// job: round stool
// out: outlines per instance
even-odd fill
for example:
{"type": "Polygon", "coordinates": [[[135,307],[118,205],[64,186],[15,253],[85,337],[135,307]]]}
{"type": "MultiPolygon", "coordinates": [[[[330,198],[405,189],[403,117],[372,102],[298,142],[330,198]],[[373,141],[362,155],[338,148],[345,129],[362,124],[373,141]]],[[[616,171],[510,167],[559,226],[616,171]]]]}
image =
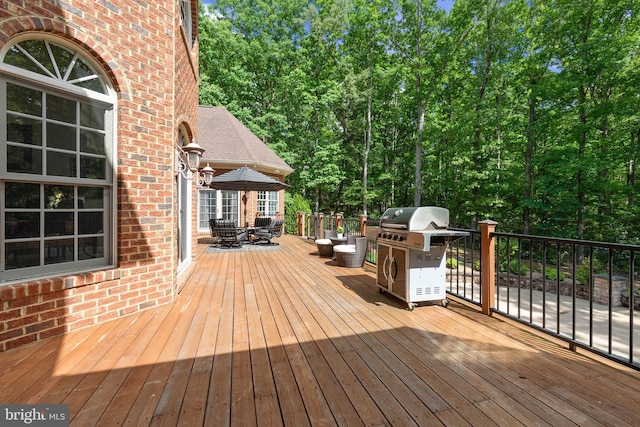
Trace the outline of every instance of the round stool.
{"type": "Polygon", "coordinates": [[[317,246],[319,254],[322,257],[332,257],[333,255],[333,245],[330,239],[316,239],[315,242],[317,246]]]}

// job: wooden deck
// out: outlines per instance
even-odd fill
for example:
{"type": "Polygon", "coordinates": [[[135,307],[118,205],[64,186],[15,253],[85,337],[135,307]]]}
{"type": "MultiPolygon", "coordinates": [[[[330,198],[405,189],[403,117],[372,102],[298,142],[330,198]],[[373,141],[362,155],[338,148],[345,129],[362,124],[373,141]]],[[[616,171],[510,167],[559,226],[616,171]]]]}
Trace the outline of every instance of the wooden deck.
{"type": "Polygon", "coordinates": [[[180,425],[190,426],[259,425],[429,426],[496,425],[611,426],[640,425],[640,374],[572,352],[554,342],[501,319],[481,315],[474,309],[453,301],[447,309],[439,306],[422,306],[409,313],[402,302],[376,291],[374,274],[359,268],[341,268],[328,258],[319,258],[314,244],[298,237],[282,236],[279,250],[250,252],[202,253],[195,271],[175,303],[0,354],[0,403],[69,403],[73,426],[180,425]]]}

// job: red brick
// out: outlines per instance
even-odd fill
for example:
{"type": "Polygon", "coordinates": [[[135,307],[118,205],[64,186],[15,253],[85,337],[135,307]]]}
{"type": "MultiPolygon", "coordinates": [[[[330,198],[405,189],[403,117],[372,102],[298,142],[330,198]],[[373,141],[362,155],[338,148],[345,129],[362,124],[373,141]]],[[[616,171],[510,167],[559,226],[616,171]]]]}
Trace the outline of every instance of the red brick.
{"type": "MultiPolygon", "coordinates": [[[[79,274],[55,276],[9,285],[0,285],[0,299],[3,309],[0,319],[6,329],[0,337],[0,349],[6,349],[169,302],[174,298],[173,279],[176,275],[173,255],[176,251],[177,237],[168,204],[175,210],[177,191],[173,172],[174,150],[178,126],[182,124],[197,138],[197,55],[197,44],[190,53],[186,50],[181,34],[178,2],[167,0],[141,2],[126,0],[112,0],[108,2],[122,12],[117,14],[100,2],[80,0],[71,3],[76,12],[61,9],[58,2],[40,0],[15,3],[0,2],[0,50],[13,37],[24,31],[35,35],[39,31],[74,43],[101,65],[116,91],[118,100],[117,119],[117,165],[118,183],[115,187],[117,202],[117,268],[79,274]],[[167,28],[173,29],[173,38],[164,32],[167,28]],[[31,334],[20,335],[23,328],[28,328],[31,334]],[[131,31],[132,23],[143,31],[131,31]],[[174,88],[174,93],[167,93],[166,87],[174,88]],[[140,72],[140,63],[145,64],[144,71],[140,72]],[[147,183],[141,176],[152,178],[147,183]]],[[[193,25],[197,27],[198,1],[192,0],[193,25]]]]}

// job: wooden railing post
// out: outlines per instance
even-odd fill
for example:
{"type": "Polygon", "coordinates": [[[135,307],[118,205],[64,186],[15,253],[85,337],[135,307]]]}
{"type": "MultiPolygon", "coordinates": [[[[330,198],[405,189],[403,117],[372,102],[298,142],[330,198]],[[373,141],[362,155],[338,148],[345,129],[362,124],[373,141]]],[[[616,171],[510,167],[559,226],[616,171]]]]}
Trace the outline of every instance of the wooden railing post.
{"type": "Polygon", "coordinates": [[[365,214],[361,214],[360,217],[360,230],[361,236],[366,236],[366,232],[367,232],[366,228],[367,224],[367,215],[365,214]]]}
{"type": "Polygon", "coordinates": [[[316,224],[316,231],[315,237],[320,239],[324,238],[324,218],[325,214],[321,212],[319,212],[317,217],[316,224]]]}
{"type": "Polygon", "coordinates": [[[297,235],[300,236],[304,236],[305,224],[305,212],[297,212],[297,235]]]}
{"type": "Polygon", "coordinates": [[[313,222],[315,222],[311,220],[312,216],[317,222],[317,213],[312,213],[308,214],[308,219],[306,227],[306,236],[308,239],[311,235],[311,228],[313,222]]]}
{"type": "Polygon", "coordinates": [[[492,234],[495,230],[498,223],[491,220],[479,221],[481,236],[481,299],[482,313],[491,316],[492,310],[495,306],[495,243],[492,234]]]}

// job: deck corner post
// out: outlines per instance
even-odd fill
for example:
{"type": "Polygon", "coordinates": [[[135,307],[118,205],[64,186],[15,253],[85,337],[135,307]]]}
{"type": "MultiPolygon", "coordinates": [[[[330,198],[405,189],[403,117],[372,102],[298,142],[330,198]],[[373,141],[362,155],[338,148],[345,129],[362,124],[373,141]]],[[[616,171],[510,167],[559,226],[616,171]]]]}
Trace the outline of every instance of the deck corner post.
{"type": "Polygon", "coordinates": [[[361,214],[360,217],[360,235],[362,236],[366,236],[367,230],[366,232],[367,222],[367,218],[368,218],[367,214],[361,214]]]}
{"type": "Polygon", "coordinates": [[[323,239],[324,237],[324,221],[325,215],[322,211],[317,214],[316,225],[316,229],[315,238],[318,239],[323,239]]]}
{"type": "Polygon", "coordinates": [[[481,238],[481,305],[483,314],[491,316],[495,303],[495,244],[493,234],[498,223],[491,220],[485,220],[479,222],[481,238]]]}
{"type": "Polygon", "coordinates": [[[298,212],[297,213],[297,235],[300,236],[304,236],[305,232],[305,212],[300,211],[298,212]]]}

